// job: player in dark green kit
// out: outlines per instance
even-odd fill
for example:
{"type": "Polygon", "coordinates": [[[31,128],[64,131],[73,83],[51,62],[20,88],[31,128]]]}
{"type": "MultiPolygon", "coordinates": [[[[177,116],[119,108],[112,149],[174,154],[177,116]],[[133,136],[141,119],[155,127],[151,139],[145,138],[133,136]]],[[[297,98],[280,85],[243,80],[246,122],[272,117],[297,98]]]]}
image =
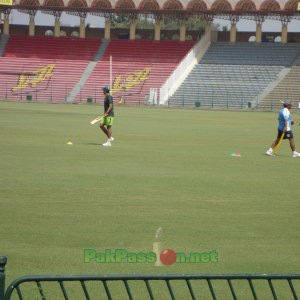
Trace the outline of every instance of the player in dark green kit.
{"type": "Polygon", "coordinates": [[[103,86],[103,94],[105,95],[104,102],[104,116],[103,120],[100,124],[100,127],[107,137],[107,141],[103,144],[102,145],[106,147],[111,147],[112,143],[114,139],[112,136],[112,127],[114,116],[113,97],[109,94],[110,90],[109,87],[105,86],[104,88],[103,86]]]}

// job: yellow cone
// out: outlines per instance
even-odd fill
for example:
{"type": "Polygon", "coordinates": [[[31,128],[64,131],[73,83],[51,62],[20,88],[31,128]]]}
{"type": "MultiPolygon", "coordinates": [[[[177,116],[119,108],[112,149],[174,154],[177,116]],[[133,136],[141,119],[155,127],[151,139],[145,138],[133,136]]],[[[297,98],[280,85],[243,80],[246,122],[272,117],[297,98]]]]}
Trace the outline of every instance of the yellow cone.
{"type": "Polygon", "coordinates": [[[71,145],[72,145],[74,144],[70,141],[66,144],[71,145]]]}

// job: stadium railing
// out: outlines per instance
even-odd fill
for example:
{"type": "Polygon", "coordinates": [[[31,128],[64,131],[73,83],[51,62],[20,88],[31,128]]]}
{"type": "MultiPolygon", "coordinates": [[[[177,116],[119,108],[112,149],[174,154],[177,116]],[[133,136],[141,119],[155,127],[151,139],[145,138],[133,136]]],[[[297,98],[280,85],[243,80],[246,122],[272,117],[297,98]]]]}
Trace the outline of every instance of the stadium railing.
{"type": "MultiPolygon", "coordinates": [[[[15,280],[9,285],[5,292],[5,277],[4,273],[7,260],[6,257],[0,257],[0,300],[21,299],[29,299],[23,292],[22,289],[27,283],[27,290],[34,292],[34,299],[39,299],[44,300],[49,299],[48,294],[52,300],[53,298],[44,286],[54,283],[60,294],[59,299],[73,299],[68,292],[68,286],[71,282],[79,284],[81,291],[80,297],[77,290],[76,299],[94,299],[88,286],[90,282],[95,282],[98,284],[93,288],[102,289],[104,297],[102,299],[131,299],[136,299],[135,295],[136,289],[133,288],[133,284],[138,282],[142,284],[143,288],[139,286],[139,297],[143,289],[143,294],[141,299],[161,299],[161,294],[165,294],[168,299],[178,299],[191,300],[199,299],[198,294],[204,295],[204,290],[199,291],[199,282],[203,283],[202,288],[206,287],[206,295],[204,299],[223,299],[227,292],[226,299],[245,299],[245,288],[248,292],[246,299],[290,299],[299,300],[299,292],[300,274],[260,274],[256,275],[246,274],[234,274],[227,275],[223,274],[213,275],[187,275],[183,274],[173,275],[119,275],[53,276],[25,276],[15,280]],[[113,297],[114,291],[113,281],[120,283],[119,288],[121,293],[117,298],[113,297]],[[246,283],[242,296],[237,282],[241,282],[246,283]],[[180,285],[180,291],[185,290],[184,296],[178,296],[179,283],[180,285]],[[262,282],[266,283],[265,284],[263,293],[259,286],[262,282]],[[159,289],[155,289],[155,281],[160,283],[159,289]],[[222,288],[216,286],[218,282],[223,282],[222,288]],[[280,289],[285,289],[284,296],[280,289]]],[[[31,293],[30,300],[33,299],[31,293]]]]}

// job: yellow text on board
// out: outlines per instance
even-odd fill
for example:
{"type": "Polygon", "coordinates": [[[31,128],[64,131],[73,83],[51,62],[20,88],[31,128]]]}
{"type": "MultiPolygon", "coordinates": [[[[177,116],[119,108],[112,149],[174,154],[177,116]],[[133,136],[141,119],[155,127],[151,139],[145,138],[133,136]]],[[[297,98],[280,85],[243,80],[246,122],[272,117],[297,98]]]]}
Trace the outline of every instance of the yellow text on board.
{"type": "Polygon", "coordinates": [[[0,5],[9,5],[9,6],[13,5],[13,0],[0,0],[0,5]]]}

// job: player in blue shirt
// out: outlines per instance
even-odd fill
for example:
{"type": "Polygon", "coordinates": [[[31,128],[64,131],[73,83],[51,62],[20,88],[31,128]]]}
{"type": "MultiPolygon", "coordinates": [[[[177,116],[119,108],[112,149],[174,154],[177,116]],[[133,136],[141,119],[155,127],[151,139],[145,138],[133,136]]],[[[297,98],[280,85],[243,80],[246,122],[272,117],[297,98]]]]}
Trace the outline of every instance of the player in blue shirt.
{"type": "Polygon", "coordinates": [[[290,145],[292,152],[292,157],[299,157],[300,153],[296,152],[296,148],[293,133],[291,129],[291,127],[294,123],[292,120],[290,112],[292,105],[290,101],[285,101],[283,104],[283,108],[279,111],[278,120],[279,121],[278,126],[278,132],[276,140],[273,143],[266,153],[267,155],[272,156],[274,155],[274,149],[277,145],[279,142],[282,135],[284,134],[283,139],[289,139],[290,145]]]}

